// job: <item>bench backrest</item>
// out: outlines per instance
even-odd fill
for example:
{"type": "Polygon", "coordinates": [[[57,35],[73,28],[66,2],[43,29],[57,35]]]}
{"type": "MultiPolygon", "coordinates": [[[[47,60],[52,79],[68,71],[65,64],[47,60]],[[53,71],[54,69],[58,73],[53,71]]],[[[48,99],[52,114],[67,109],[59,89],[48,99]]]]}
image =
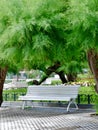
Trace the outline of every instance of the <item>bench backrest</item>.
{"type": "Polygon", "coordinates": [[[76,98],[78,94],[78,92],[80,85],[65,85],[67,86],[61,85],[54,85],[56,86],[51,85],[45,86],[47,85],[38,85],[40,86],[36,85],[31,85],[33,86],[28,86],[27,94],[25,95],[32,96],[49,96],[54,97],[52,96],[57,97],[55,96],[60,97],[67,97],[76,98]]]}

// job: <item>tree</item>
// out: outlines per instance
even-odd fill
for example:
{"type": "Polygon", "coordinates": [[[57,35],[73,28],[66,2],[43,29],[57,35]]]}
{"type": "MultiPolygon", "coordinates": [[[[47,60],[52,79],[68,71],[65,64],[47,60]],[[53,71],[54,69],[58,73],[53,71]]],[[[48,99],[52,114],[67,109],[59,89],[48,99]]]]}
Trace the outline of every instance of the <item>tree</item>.
{"type": "Polygon", "coordinates": [[[13,34],[15,30],[19,31],[17,30],[19,29],[14,28],[16,29],[11,31],[13,32],[10,32],[11,25],[14,24],[15,24],[16,19],[18,18],[19,12],[18,12],[16,7],[17,5],[19,6],[17,2],[16,2],[16,5],[14,5],[15,3],[14,3],[15,1],[8,1],[10,2],[3,0],[1,0],[0,3],[1,7],[0,5],[0,107],[3,101],[3,99],[2,95],[4,82],[6,77],[7,71],[11,70],[12,71],[14,70],[15,72],[20,68],[21,64],[19,61],[21,58],[20,56],[19,58],[19,50],[20,52],[19,48],[14,48],[14,46],[13,46],[15,42],[13,41],[17,39],[16,37],[13,37],[13,34]],[[14,10],[15,12],[13,13],[12,11],[14,10]],[[8,55],[9,50],[10,52],[8,55]],[[16,14],[16,15],[13,14],[17,13],[16,14]],[[17,14],[17,18],[16,16],[17,14]],[[12,35],[12,39],[11,37],[12,35]],[[13,53],[14,52],[16,53],[13,53]]]}
{"type": "Polygon", "coordinates": [[[35,67],[36,65],[36,68],[44,64],[47,66],[52,65],[56,62],[60,60],[65,51],[63,50],[63,54],[60,52],[64,47],[65,43],[65,18],[64,20],[65,15],[63,10],[65,10],[62,8],[66,8],[66,7],[63,0],[61,1],[58,0],[58,2],[55,0],[51,1],[51,0],[40,1],[36,2],[29,0],[28,4],[25,0],[20,2],[12,1],[8,3],[7,2],[5,7],[9,7],[7,9],[1,8],[8,12],[9,15],[3,13],[4,17],[0,19],[2,19],[6,18],[6,23],[8,23],[7,27],[5,28],[5,32],[3,29],[1,40],[4,44],[2,44],[2,48],[1,52],[5,47],[6,49],[7,50],[3,52],[3,56],[5,55],[6,57],[11,59],[11,61],[19,62],[22,58],[23,60],[25,65],[35,67]],[[28,11],[28,6],[30,7],[32,6],[32,10],[31,8],[28,11]],[[20,56],[17,61],[18,54],[20,54],[20,56]],[[16,59],[16,61],[14,60],[12,59],[16,59]],[[46,7],[49,6],[48,8],[46,7]]]}
{"type": "MultiPolygon", "coordinates": [[[[65,18],[64,20],[65,15],[63,10],[66,10],[65,1],[53,0],[41,0],[37,1],[35,0],[31,0],[25,1],[27,0],[15,1],[11,0],[9,1],[1,0],[0,3],[0,29],[1,27],[0,36],[0,57],[2,60],[3,58],[6,63],[1,62],[1,66],[7,67],[8,69],[11,65],[16,67],[16,69],[23,68],[35,68],[37,69],[41,67],[39,66],[43,66],[43,70],[48,67],[51,66],[58,61],[60,61],[63,54],[64,55],[65,50],[62,55],[60,52],[63,49],[64,50],[65,40],[65,18]]],[[[0,91],[0,106],[2,102],[2,93],[4,80],[3,80],[0,91]]],[[[4,78],[6,76],[6,72],[5,74],[4,78]]]]}
{"type": "MultiPolygon", "coordinates": [[[[34,69],[40,69],[45,72],[46,72],[46,75],[49,74],[54,71],[59,74],[61,78],[63,83],[67,81],[64,78],[64,73],[67,72],[67,74],[71,73],[71,77],[76,74],[79,70],[75,73],[74,68],[75,68],[80,65],[79,58],[75,53],[70,53],[72,49],[74,47],[73,45],[71,49],[67,43],[67,36],[70,32],[67,25],[66,15],[67,17],[66,11],[68,7],[68,0],[37,0],[23,0],[19,1],[13,0],[8,1],[2,0],[0,2],[0,30],[1,28],[0,35],[0,58],[4,59],[4,61],[6,61],[5,65],[2,61],[1,66],[8,67],[12,67],[12,69],[14,65],[17,70],[21,68],[34,69]],[[69,71],[72,66],[73,64],[73,69],[69,71]]],[[[79,49],[77,52],[81,51],[79,49]]],[[[3,101],[0,98],[1,102],[3,101]]],[[[41,79],[40,84],[42,81],[41,79]]],[[[3,89],[3,87],[0,88],[3,89]]],[[[1,93],[2,95],[2,90],[1,93]]]]}
{"type": "Polygon", "coordinates": [[[94,76],[96,82],[96,86],[95,88],[97,93],[98,91],[98,43],[97,45],[98,39],[98,0],[80,0],[70,0],[69,8],[68,13],[68,21],[70,28],[71,32],[69,40],[70,45],[73,44],[75,44],[77,46],[81,45],[81,49],[82,47],[86,53],[88,62],[91,70],[94,76]]]}

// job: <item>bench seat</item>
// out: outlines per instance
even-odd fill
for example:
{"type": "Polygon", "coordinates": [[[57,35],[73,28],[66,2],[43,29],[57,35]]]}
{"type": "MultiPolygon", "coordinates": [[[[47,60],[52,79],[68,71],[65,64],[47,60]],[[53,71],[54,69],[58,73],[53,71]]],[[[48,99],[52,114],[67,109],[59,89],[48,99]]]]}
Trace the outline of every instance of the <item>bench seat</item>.
{"type": "Polygon", "coordinates": [[[37,100],[35,101],[40,100],[38,101],[42,100],[45,101],[45,100],[58,101],[68,101],[72,98],[68,97],[61,97],[63,96],[59,97],[57,97],[53,96],[55,97],[43,96],[20,96],[20,100],[28,100],[26,101],[31,100],[37,100]]]}

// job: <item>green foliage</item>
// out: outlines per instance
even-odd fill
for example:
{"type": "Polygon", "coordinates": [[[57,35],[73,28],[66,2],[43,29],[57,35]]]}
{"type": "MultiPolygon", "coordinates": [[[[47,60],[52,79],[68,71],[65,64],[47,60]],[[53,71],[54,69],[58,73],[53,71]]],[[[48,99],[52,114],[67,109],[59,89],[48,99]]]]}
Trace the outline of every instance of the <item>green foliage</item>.
{"type": "Polygon", "coordinates": [[[57,85],[62,84],[61,80],[54,80],[50,83],[53,85],[57,85]]]}
{"type": "Polygon", "coordinates": [[[96,112],[97,115],[98,113],[98,94],[96,97],[94,108],[96,112]]]}
{"type": "Polygon", "coordinates": [[[38,0],[40,1],[32,0],[27,0],[29,1],[24,0],[18,1],[18,2],[14,0],[6,1],[2,0],[0,3],[0,11],[1,9],[0,16],[0,25],[1,29],[0,38],[0,46],[1,44],[0,55],[1,57],[7,60],[12,64],[14,64],[19,67],[28,67],[32,68],[32,66],[38,68],[40,68],[40,66],[46,66],[53,63],[54,62],[61,59],[65,52],[64,46],[65,42],[65,32],[66,28],[65,23],[66,21],[65,16],[64,9],[66,9],[66,5],[64,0],[58,1],[60,0],[38,0]],[[62,50],[63,54],[61,52],[62,50]]]}
{"type": "Polygon", "coordinates": [[[89,87],[82,86],[81,88],[80,86],[79,93],[80,94],[84,94],[89,95],[96,94],[94,87],[95,86],[87,86],[89,87]]]}
{"type": "MultiPolygon", "coordinates": [[[[69,23],[71,17],[72,17],[70,8],[75,7],[75,3],[73,6],[73,0],[69,5],[68,0],[27,0],[23,0],[19,1],[13,0],[8,1],[2,0],[0,2],[0,35],[0,58],[5,60],[5,66],[6,64],[12,68],[17,70],[25,68],[31,69],[31,68],[40,70],[45,71],[46,68],[52,65],[56,62],[60,61],[61,67],[57,70],[59,71],[63,70],[66,73],[79,73],[84,65],[85,57],[83,48],[81,48],[80,43],[77,47],[74,43],[74,40],[71,38],[74,38],[76,42],[77,41],[75,36],[69,38],[69,34],[71,33],[72,29],[76,29],[78,31],[74,26],[76,24],[69,23]],[[65,11],[68,10],[68,12],[65,11]]],[[[73,19],[71,21],[76,19],[71,18],[73,19]]],[[[77,10],[73,11],[74,12],[77,10]]]]}
{"type": "Polygon", "coordinates": [[[72,42],[78,46],[81,45],[81,46],[86,52],[89,48],[98,49],[98,43],[97,45],[98,35],[98,1],[96,0],[81,0],[83,1],[79,0],[70,0],[69,8],[68,13],[68,20],[69,26],[72,31],[72,32],[69,38],[69,43],[71,44],[72,42]]]}
{"type": "Polygon", "coordinates": [[[16,88],[18,89],[14,89],[4,90],[3,92],[4,94],[9,93],[26,93],[27,92],[27,88],[16,88]]]}
{"type": "Polygon", "coordinates": [[[29,81],[28,84],[29,85],[33,85],[33,81],[29,81]]]}

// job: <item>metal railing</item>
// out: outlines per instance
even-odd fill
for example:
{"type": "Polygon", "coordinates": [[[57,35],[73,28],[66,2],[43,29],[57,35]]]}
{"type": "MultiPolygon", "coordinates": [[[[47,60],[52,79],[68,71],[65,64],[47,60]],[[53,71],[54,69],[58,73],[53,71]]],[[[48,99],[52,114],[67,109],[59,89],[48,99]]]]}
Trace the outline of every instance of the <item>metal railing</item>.
{"type": "MultiPolygon", "coordinates": [[[[77,100],[76,98],[77,104],[94,104],[98,98],[98,95],[93,94],[91,95],[81,94],[83,95],[78,95],[77,100]]],[[[25,93],[5,93],[7,94],[3,94],[3,100],[6,101],[18,101],[18,97],[21,95],[25,95],[25,93]]]]}

